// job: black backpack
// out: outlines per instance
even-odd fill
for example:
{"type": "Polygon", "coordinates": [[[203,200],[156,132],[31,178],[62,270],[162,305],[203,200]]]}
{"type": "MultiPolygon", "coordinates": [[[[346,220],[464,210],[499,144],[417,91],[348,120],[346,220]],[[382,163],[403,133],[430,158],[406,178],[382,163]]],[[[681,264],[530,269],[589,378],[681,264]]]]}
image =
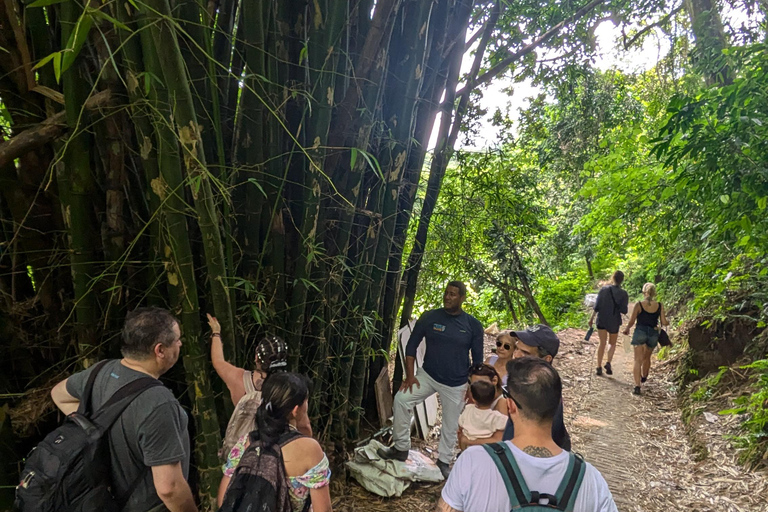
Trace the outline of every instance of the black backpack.
{"type": "Polygon", "coordinates": [[[130,403],[140,394],[151,387],[163,385],[160,381],[151,377],[140,378],[121,387],[95,412],[89,409],[92,390],[96,376],[108,361],[102,361],[96,365],[90,374],[77,411],[67,416],[63,424],[52,432],[29,453],[16,492],[14,510],[21,512],[117,512],[121,510],[135,486],[143,478],[144,472],[132,486],[127,496],[114,496],[111,488],[109,447],[107,437],[109,429],[130,403]]]}
{"type": "MultiPolygon", "coordinates": [[[[290,430],[279,437],[278,442],[265,449],[260,440],[259,430],[250,432],[250,443],[236,468],[229,485],[225,493],[222,505],[218,512],[292,512],[292,508],[284,463],[281,448],[298,437],[303,437],[298,431],[290,430]]],[[[308,512],[311,505],[309,495],[301,512],[308,512]]]]}

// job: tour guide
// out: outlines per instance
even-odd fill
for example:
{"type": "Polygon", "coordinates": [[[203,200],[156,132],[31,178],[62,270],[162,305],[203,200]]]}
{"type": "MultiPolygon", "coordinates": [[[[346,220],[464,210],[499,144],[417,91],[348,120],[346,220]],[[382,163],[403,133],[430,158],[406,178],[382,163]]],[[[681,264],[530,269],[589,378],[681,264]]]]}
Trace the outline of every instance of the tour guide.
{"type": "Polygon", "coordinates": [[[446,479],[450,471],[449,465],[453,457],[453,450],[457,439],[458,419],[463,407],[470,363],[468,354],[471,349],[473,364],[483,363],[483,328],[479,321],[462,310],[462,305],[466,298],[466,288],[463,282],[452,281],[447,284],[443,299],[444,307],[424,313],[415,324],[406,348],[406,377],[395,397],[394,404],[393,446],[385,450],[381,448],[378,453],[382,458],[406,461],[410,447],[410,428],[412,409],[434,393],[439,393],[442,407],[442,424],[437,465],[446,479]],[[423,366],[416,375],[414,371],[416,351],[423,337],[427,340],[423,366]]]}

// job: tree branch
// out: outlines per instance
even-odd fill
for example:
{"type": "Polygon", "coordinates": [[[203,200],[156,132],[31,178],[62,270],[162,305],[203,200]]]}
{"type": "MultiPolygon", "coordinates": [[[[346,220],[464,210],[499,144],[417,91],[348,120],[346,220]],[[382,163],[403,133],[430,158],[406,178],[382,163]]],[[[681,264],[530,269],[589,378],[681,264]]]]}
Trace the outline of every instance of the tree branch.
{"type": "Polygon", "coordinates": [[[461,96],[469,89],[470,91],[476,87],[490,81],[506,70],[512,63],[520,59],[554,36],[567,25],[578,20],[592,10],[598,5],[606,0],[593,0],[573,14],[550,29],[529,45],[510,55],[501,61],[457,92],[457,96],[461,96]]]}
{"type": "MultiPolygon", "coordinates": [[[[66,112],[62,111],[36,125],[22,132],[1,143],[0,144],[0,167],[7,165],[14,160],[35,149],[49,143],[64,134],[67,128],[66,112]]],[[[111,93],[108,89],[90,97],[85,104],[86,109],[93,110],[106,105],[111,100],[111,93]]]]}
{"type": "Polygon", "coordinates": [[[660,26],[666,23],[683,9],[684,5],[681,4],[680,6],[658,21],[652,24],[645,27],[639,31],[627,42],[626,35],[622,31],[623,40],[623,44],[624,50],[628,50],[636,41],[646,33],[652,29],[660,26]]]}

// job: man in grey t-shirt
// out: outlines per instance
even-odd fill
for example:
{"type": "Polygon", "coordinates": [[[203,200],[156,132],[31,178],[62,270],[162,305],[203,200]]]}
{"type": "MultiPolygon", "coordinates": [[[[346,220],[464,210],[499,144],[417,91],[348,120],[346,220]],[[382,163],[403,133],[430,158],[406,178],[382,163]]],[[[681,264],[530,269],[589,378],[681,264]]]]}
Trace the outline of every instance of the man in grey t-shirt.
{"type": "MultiPolygon", "coordinates": [[[[190,453],[186,414],[170,390],[161,385],[146,390],[133,400],[109,431],[108,437],[111,461],[110,467],[115,496],[126,503],[123,512],[169,511],[174,512],[198,512],[187,481],[190,453]]],[[[157,379],[178,361],[181,346],[179,322],[167,311],[159,308],[139,308],[127,315],[122,335],[122,360],[108,361],[99,372],[93,386],[91,401],[92,409],[96,410],[123,386],[137,379],[149,376],[157,379]]],[[[65,415],[76,411],[92,368],[73,375],[56,385],[51,392],[55,404],[65,415]]]]}

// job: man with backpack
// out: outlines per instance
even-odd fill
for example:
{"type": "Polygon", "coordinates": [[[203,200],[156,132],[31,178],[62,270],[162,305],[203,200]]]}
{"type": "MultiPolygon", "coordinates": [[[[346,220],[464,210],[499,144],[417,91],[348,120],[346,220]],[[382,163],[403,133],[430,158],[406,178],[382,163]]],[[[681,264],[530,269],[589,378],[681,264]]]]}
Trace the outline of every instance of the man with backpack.
{"type": "Polygon", "coordinates": [[[533,357],[523,357],[508,362],[508,385],[501,387],[508,404],[509,414],[515,425],[514,440],[469,447],[458,457],[436,507],[436,512],[507,512],[521,508],[527,510],[559,510],[573,512],[618,512],[606,481],[595,468],[576,455],[561,449],[552,438],[552,422],[562,397],[562,385],[559,375],[547,361],[533,357]]]}
{"type": "Polygon", "coordinates": [[[78,411],[81,400],[90,395],[90,411],[98,411],[119,389],[140,379],[148,385],[122,400],[128,403],[106,433],[112,494],[123,512],[158,512],[168,510],[172,512],[198,512],[187,479],[190,457],[190,448],[186,414],[172,392],[156,381],[178,361],[182,344],[179,323],[171,313],[159,308],[139,308],[128,314],[122,333],[122,359],[99,363],[60,382],[50,392],[57,407],[66,415],[78,411]],[[90,378],[93,372],[98,372],[94,378],[90,378]]]}

